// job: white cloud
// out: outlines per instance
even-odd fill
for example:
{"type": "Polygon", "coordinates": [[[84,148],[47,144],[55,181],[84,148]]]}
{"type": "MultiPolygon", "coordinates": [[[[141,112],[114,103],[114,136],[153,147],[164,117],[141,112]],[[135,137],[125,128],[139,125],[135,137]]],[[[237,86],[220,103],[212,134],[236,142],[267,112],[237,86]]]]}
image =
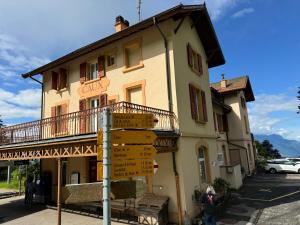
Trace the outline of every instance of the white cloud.
{"type": "MultiPolygon", "coordinates": [[[[239,3],[243,1],[244,0],[209,0],[207,1],[201,1],[206,3],[208,9],[213,20],[217,20],[219,18],[228,10],[232,8],[238,4],[239,3]]],[[[195,1],[193,2],[197,3],[200,1],[195,1]]]]}
{"type": "Polygon", "coordinates": [[[16,93],[11,92],[0,88],[0,114],[3,120],[21,118],[31,118],[36,119],[40,118],[40,103],[41,97],[40,90],[38,89],[30,89],[22,90],[16,93]]]}
{"type": "Polygon", "coordinates": [[[19,77],[22,70],[24,72],[42,65],[50,61],[49,59],[45,58],[40,58],[32,55],[32,52],[21,44],[21,43],[14,38],[6,34],[0,34],[0,77],[4,80],[15,80],[15,78],[19,77]]]}
{"type": "Polygon", "coordinates": [[[255,96],[256,99],[254,103],[249,104],[249,118],[252,132],[256,134],[278,134],[286,137],[291,139],[295,139],[299,140],[300,124],[297,127],[297,124],[300,121],[295,120],[298,101],[294,96],[290,96],[284,93],[281,93],[276,95],[266,94],[262,94],[255,96]],[[292,121],[296,126],[292,126],[287,126],[287,123],[292,121]]]}
{"type": "Polygon", "coordinates": [[[245,8],[243,9],[239,11],[238,11],[231,16],[234,18],[241,18],[254,12],[254,8],[245,8]]]}

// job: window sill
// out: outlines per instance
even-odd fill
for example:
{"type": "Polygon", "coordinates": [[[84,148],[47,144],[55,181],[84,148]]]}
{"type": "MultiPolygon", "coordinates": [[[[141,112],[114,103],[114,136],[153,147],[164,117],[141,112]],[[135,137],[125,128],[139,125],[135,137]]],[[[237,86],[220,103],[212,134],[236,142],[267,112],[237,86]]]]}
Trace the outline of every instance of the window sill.
{"type": "Polygon", "coordinates": [[[196,123],[201,125],[205,125],[207,122],[203,120],[195,120],[196,123]]]}
{"type": "Polygon", "coordinates": [[[204,74],[202,72],[202,74],[197,70],[192,67],[188,67],[192,70],[192,73],[193,71],[196,75],[201,76],[204,74]]]}
{"type": "Polygon", "coordinates": [[[145,64],[141,63],[135,66],[130,67],[123,69],[123,73],[131,72],[131,71],[142,68],[145,66],[143,65],[145,64]]]}
{"type": "Polygon", "coordinates": [[[56,91],[59,93],[64,92],[68,90],[68,87],[63,88],[56,91]]]}
{"type": "Polygon", "coordinates": [[[89,80],[84,82],[83,84],[89,84],[94,82],[101,79],[99,78],[91,80],[89,80]]]}

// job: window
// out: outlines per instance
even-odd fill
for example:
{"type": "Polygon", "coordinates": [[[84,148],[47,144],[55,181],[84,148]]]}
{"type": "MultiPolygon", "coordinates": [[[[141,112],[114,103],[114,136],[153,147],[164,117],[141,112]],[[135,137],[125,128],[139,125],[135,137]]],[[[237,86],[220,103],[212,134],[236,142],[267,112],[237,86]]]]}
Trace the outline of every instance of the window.
{"type": "Polygon", "coordinates": [[[226,146],[224,145],[222,145],[222,151],[224,158],[224,165],[227,165],[228,164],[226,150],[226,146]]]}
{"type": "Polygon", "coordinates": [[[93,80],[98,78],[98,63],[92,63],[88,65],[90,66],[89,67],[88,80],[93,80]]]}
{"type": "MultiPolygon", "coordinates": [[[[92,132],[96,132],[98,130],[98,126],[97,119],[98,119],[96,111],[94,111],[93,113],[92,111],[90,118],[89,117],[90,121],[90,131],[92,132]]],[[[91,109],[95,109],[99,108],[100,104],[100,102],[99,98],[94,98],[96,99],[90,99],[90,103],[88,104],[90,104],[89,108],[91,109]]]]}
{"type": "Polygon", "coordinates": [[[192,70],[198,74],[201,75],[203,74],[203,70],[202,59],[201,55],[194,50],[188,42],[187,47],[188,64],[192,70]]]}
{"type": "Polygon", "coordinates": [[[241,97],[241,102],[242,108],[246,108],[246,102],[244,97],[241,97]]]}
{"type": "Polygon", "coordinates": [[[68,105],[66,104],[61,104],[63,105],[58,105],[51,108],[51,115],[52,119],[51,128],[51,133],[54,135],[60,135],[65,134],[68,130],[68,117],[63,115],[67,114],[68,109],[68,105]]]}
{"type": "Polygon", "coordinates": [[[206,165],[207,161],[206,163],[205,149],[203,148],[199,148],[198,153],[198,161],[199,165],[200,179],[201,183],[206,183],[208,182],[208,178],[207,174],[206,165]]]}
{"type": "Polygon", "coordinates": [[[63,89],[67,87],[67,70],[63,68],[60,68],[59,71],[60,72],[52,71],[52,89],[57,90],[58,90],[58,91],[63,89]]]}
{"type": "Polygon", "coordinates": [[[217,114],[217,118],[218,130],[220,132],[224,132],[224,126],[223,119],[223,115],[219,114],[217,114]]]}
{"type": "Polygon", "coordinates": [[[205,92],[197,88],[191,84],[189,86],[190,95],[190,99],[191,109],[192,119],[193,119],[198,122],[207,122],[207,114],[206,101],[205,92]]]}
{"type": "Polygon", "coordinates": [[[245,130],[248,135],[249,131],[249,130],[247,121],[246,116],[244,116],[245,130]]]}
{"type": "Polygon", "coordinates": [[[111,53],[106,56],[107,67],[110,67],[115,65],[116,63],[116,53],[111,53]]]}
{"type": "Polygon", "coordinates": [[[124,58],[125,68],[124,72],[131,71],[127,69],[134,69],[139,68],[143,66],[142,61],[142,53],[141,44],[141,40],[136,40],[132,42],[125,45],[124,48],[124,58]]]}

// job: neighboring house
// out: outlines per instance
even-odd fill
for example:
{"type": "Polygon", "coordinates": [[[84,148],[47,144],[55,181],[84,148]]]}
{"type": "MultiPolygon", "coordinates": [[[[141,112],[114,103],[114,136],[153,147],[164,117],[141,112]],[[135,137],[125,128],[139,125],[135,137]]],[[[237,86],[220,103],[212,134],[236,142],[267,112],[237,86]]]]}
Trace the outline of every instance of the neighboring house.
{"type": "Polygon", "coordinates": [[[250,126],[249,121],[247,107],[247,102],[254,101],[254,97],[250,81],[248,76],[240,77],[228,80],[225,79],[224,75],[222,75],[222,79],[220,82],[211,84],[212,90],[218,93],[221,98],[223,103],[231,107],[231,111],[227,113],[220,116],[216,110],[215,117],[217,121],[221,120],[225,121],[224,126],[220,128],[226,131],[226,136],[221,138],[227,145],[226,149],[227,161],[230,165],[234,165],[239,164],[242,166],[243,176],[252,174],[255,169],[255,164],[256,152],[255,148],[253,144],[253,137],[250,130],[250,126]]]}
{"type": "MultiPolygon", "coordinates": [[[[56,200],[57,172],[56,158],[63,158],[62,167],[62,185],[72,183],[72,178],[76,177],[75,182],[82,183],[96,182],[96,172],[97,131],[100,127],[99,116],[103,108],[108,105],[113,112],[153,113],[158,120],[154,130],[158,136],[156,146],[158,153],[155,159],[160,167],[154,177],[136,178],[146,183],[148,192],[169,197],[169,219],[174,222],[181,221],[185,210],[192,218],[200,212],[193,201],[194,190],[199,188],[203,189],[207,183],[212,183],[215,178],[222,176],[222,167],[237,163],[252,171],[254,167],[254,161],[250,159],[248,167],[243,155],[247,152],[240,145],[247,146],[250,133],[246,108],[241,106],[240,98],[244,97],[247,102],[254,99],[248,77],[245,85],[232,91],[229,87],[233,82],[229,81],[224,89],[217,84],[210,86],[208,69],[225,63],[223,55],[205,5],[180,5],[131,26],[121,16],[117,17],[114,34],[84,47],[23,75],[25,79],[42,73],[43,93],[42,120],[8,127],[2,130],[5,135],[0,147],[0,159],[22,159],[41,158],[41,168],[52,200],[56,200]],[[231,153],[235,149],[240,149],[239,153],[231,153]],[[247,131],[243,124],[240,120],[245,120],[247,131]],[[226,114],[228,119],[228,127],[225,121],[226,114]],[[233,158],[240,154],[242,158],[233,158]]],[[[63,200],[68,196],[64,187],[61,194],[63,200]]]]}

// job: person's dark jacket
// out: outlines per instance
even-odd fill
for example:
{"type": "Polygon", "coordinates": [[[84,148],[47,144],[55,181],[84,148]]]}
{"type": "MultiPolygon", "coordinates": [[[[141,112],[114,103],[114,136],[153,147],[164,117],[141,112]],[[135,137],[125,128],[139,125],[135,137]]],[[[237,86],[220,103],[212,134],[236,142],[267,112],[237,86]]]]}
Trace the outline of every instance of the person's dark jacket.
{"type": "Polygon", "coordinates": [[[215,215],[216,213],[216,208],[218,204],[218,202],[215,195],[211,194],[204,193],[202,197],[202,201],[201,201],[204,206],[204,212],[207,214],[211,215],[215,215]]]}

